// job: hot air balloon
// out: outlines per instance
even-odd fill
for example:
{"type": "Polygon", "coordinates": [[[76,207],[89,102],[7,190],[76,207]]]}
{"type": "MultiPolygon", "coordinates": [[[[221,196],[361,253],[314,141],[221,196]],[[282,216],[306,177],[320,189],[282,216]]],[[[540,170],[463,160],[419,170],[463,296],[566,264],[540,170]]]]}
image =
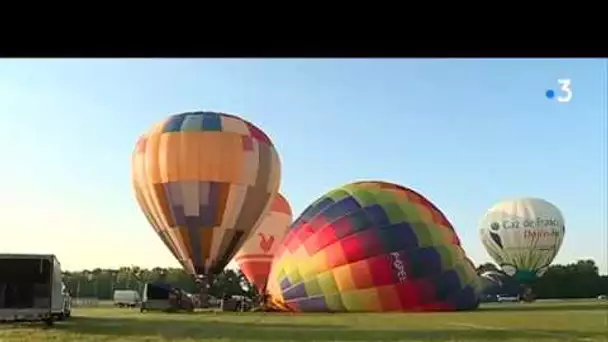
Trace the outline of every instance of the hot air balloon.
{"type": "Polygon", "coordinates": [[[221,272],[266,213],[278,191],[281,172],[279,156],[268,136],[253,124],[233,115],[211,112],[190,112],[171,116],[155,125],[138,140],[133,157],[132,180],[137,201],[154,230],[188,273],[205,281],[215,274],[221,272]]]}
{"type": "Polygon", "coordinates": [[[235,256],[234,260],[250,282],[254,284],[261,293],[265,292],[267,282],[274,253],[291,223],[292,219],[292,213],[290,205],[287,201],[281,194],[277,194],[270,209],[253,234],[249,237],[235,256]]]}
{"type": "Polygon", "coordinates": [[[522,283],[527,283],[544,274],[560,249],[564,236],[565,230],[564,219],[559,209],[552,204],[542,199],[534,198],[521,198],[501,202],[490,208],[480,222],[480,234],[482,243],[489,254],[507,275],[512,276],[522,283]]]}
{"type": "Polygon", "coordinates": [[[376,181],[363,181],[345,185],[329,192],[310,205],[291,226],[275,255],[268,283],[269,298],[274,306],[292,311],[365,312],[457,310],[473,309],[478,306],[480,282],[472,263],[467,257],[452,226],[447,219],[433,204],[413,190],[394,184],[376,181]]]}

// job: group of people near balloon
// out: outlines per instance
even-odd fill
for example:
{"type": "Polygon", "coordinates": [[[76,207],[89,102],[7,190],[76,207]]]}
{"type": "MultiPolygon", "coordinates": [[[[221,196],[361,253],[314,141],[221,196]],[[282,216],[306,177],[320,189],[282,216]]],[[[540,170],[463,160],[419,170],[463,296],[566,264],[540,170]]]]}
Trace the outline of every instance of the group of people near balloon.
{"type": "MultiPolygon", "coordinates": [[[[133,156],[132,180],[136,198],[149,223],[183,268],[200,283],[203,302],[207,287],[231,260],[235,261],[248,279],[261,293],[264,307],[270,310],[339,312],[348,311],[433,311],[468,310],[477,308],[483,286],[474,266],[463,249],[456,231],[446,216],[424,196],[404,186],[381,181],[363,181],[346,184],[328,192],[309,205],[295,221],[288,200],[279,191],[281,176],[280,157],[270,138],[254,124],[234,115],[212,112],[190,112],[171,116],[155,125],[138,140],[133,156]]],[[[490,255],[502,268],[505,273],[526,283],[543,274],[559,249],[564,235],[564,222],[559,210],[546,201],[529,198],[504,202],[493,207],[482,220],[480,229],[482,242],[490,255]]]]}

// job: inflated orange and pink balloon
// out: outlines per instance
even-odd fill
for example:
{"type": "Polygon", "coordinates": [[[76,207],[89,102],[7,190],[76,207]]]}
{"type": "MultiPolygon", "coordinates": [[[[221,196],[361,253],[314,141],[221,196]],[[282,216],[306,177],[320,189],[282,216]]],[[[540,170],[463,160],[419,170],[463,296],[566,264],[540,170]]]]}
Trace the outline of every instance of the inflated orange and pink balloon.
{"type": "Polygon", "coordinates": [[[271,207],[265,217],[257,228],[237,253],[234,260],[248,280],[255,285],[260,293],[264,293],[274,254],[280,244],[292,221],[292,210],[287,200],[279,193],[275,198],[271,207]]]}

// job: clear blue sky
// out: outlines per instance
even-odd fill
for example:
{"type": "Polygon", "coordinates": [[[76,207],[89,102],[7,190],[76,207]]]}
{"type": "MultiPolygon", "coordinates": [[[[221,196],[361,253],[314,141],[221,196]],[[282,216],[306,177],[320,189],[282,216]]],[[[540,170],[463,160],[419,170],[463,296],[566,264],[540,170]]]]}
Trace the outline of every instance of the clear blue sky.
{"type": "Polygon", "coordinates": [[[580,258],[595,258],[604,274],[607,266],[606,188],[607,60],[302,60],[4,60],[0,61],[0,110],[3,132],[0,136],[0,209],[3,231],[0,250],[14,252],[56,252],[66,269],[137,264],[142,266],[177,265],[143,217],[133,197],[130,179],[130,158],[137,136],[168,114],[199,109],[207,109],[239,114],[260,126],[276,143],[283,165],[282,191],[290,200],[296,214],[329,189],[359,179],[383,179],[415,188],[436,203],[453,222],[469,255],[478,263],[489,260],[478,238],[477,223],[486,210],[496,202],[514,196],[538,196],[553,202],[563,211],[567,226],[565,242],[555,262],[564,263],[580,258]],[[572,78],[573,99],[569,104],[545,98],[547,88],[558,89],[557,78],[572,78]]]}

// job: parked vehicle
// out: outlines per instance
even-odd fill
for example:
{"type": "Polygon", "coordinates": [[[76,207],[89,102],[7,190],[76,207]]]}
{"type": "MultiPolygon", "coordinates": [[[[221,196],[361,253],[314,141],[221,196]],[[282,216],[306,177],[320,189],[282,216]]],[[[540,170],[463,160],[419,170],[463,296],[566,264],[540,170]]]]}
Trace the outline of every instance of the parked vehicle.
{"type": "MultiPolygon", "coordinates": [[[[221,305],[221,299],[219,299],[210,295],[209,297],[208,295],[208,301],[209,307],[214,308],[219,308],[221,305]]],[[[200,304],[200,301],[199,302],[200,304]]]]}
{"type": "Polygon", "coordinates": [[[497,295],[497,302],[519,302],[520,300],[520,296],[502,295],[497,295]]]}
{"type": "Polygon", "coordinates": [[[62,319],[65,315],[64,293],[63,288],[61,266],[55,255],[17,254],[0,254],[0,321],[4,322],[25,321],[43,321],[49,326],[54,324],[55,320],[62,319]]]}
{"type": "Polygon", "coordinates": [[[497,302],[498,300],[498,296],[494,294],[482,294],[480,300],[481,302],[488,303],[497,302]]]}
{"type": "Polygon", "coordinates": [[[170,312],[183,310],[189,312],[194,311],[194,302],[191,295],[184,291],[169,284],[160,282],[156,282],[152,283],[146,283],[144,287],[140,312],[143,312],[147,310],[158,310],[170,312]]]}
{"type": "Polygon", "coordinates": [[[221,302],[220,308],[224,311],[250,311],[253,307],[253,303],[250,299],[243,296],[235,295],[230,296],[226,296],[221,302]]]}
{"type": "Polygon", "coordinates": [[[113,296],[114,305],[121,307],[135,307],[139,306],[140,302],[140,295],[137,291],[133,290],[115,290],[113,296]]]}

